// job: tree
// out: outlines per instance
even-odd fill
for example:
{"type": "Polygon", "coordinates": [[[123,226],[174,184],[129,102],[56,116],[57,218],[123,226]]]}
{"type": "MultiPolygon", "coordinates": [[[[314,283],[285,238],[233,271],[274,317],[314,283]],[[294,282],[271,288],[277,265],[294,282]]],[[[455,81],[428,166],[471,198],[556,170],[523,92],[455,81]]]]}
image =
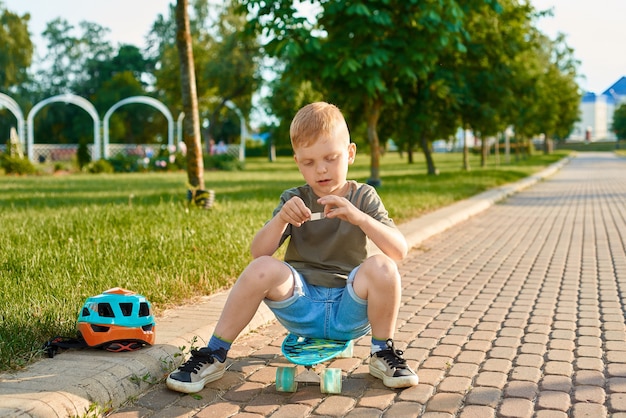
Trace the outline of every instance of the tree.
{"type": "MultiPolygon", "coordinates": [[[[101,60],[96,58],[88,60],[87,69],[89,76],[84,82],[74,88],[78,95],[89,98],[102,115],[112,106],[119,101],[129,97],[151,95],[150,86],[146,81],[151,73],[152,62],[146,59],[138,48],[132,45],[120,45],[116,53],[112,56],[101,60]]],[[[109,130],[112,142],[116,142],[132,144],[153,144],[165,138],[164,134],[167,130],[167,120],[161,114],[152,107],[141,104],[130,104],[120,108],[111,116],[109,130]]]]}
{"type": "MultiPolygon", "coordinates": [[[[118,108],[109,119],[109,131],[111,143],[140,144],[155,144],[166,139],[167,125],[167,120],[161,113],[152,107],[144,104],[137,104],[131,103],[118,108]]],[[[92,101],[95,107],[100,110],[102,115],[116,103],[123,99],[135,96],[146,96],[145,88],[130,70],[113,73],[98,89],[93,95],[92,101]]]]}
{"type": "MultiPolygon", "coordinates": [[[[233,120],[231,112],[231,117],[224,121],[225,104],[229,101],[235,103],[243,115],[250,115],[252,100],[252,94],[259,88],[261,81],[259,62],[261,58],[260,50],[256,37],[244,31],[246,21],[244,17],[235,13],[235,5],[227,3],[213,26],[212,42],[207,42],[208,48],[205,52],[209,58],[201,70],[203,79],[206,84],[213,87],[212,93],[217,100],[213,107],[207,114],[209,121],[209,137],[217,138],[219,130],[224,130],[224,125],[231,124],[233,120]]],[[[238,127],[236,134],[240,135],[238,127]]],[[[239,127],[238,122],[234,126],[239,127]]]]}
{"type": "MultiPolygon", "coordinates": [[[[489,4],[468,0],[472,10],[468,15],[465,27],[468,34],[467,52],[459,63],[459,94],[461,98],[459,109],[463,129],[471,128],[476,136],[481,139],[481,166],[485,166],[489,150],[489,138],[505,130],[511,119],[511,109],[516,106],[513,87],[517,82],[516,59],[523,51],[529,48],[528,35],[533,9],[527,4],[509,0],[500,0],[495,4],[489,4]]],[[[468,145],[465,140],[463,166],[465,170],[469,170],[468,145]]]]}
{"type": "MultiPolygon", "coordinates": [[[[109,30],[97,24],[83,21],[75,28],[63,19],[56,19],[48,23],[44,33],[48,46],[48,51],[37,78],[39,82],[37,100],[63,93],[72,93],[85,98],[92,102],[101,115],[119,100],[135,95],[146,95],[149,87],[144,81],[152,66],[151,62],[143,57],[141,51],[134,45],[120,45],[116,50],[106,38],[109,30]]],[[[43,109],[37,117],[35,127],[35,136],[46,142],[57,143],[76,143],[91,142],[93,137],[93,121],[85,115],[83,110],[77,107],[54,104],[43,109]]],[[[164,118],[154,118],[155,110],[144,105],[129,105],[117,110],[110,121],[110,133],[114,142],[147,144],[157,142],[160,133],[165,132],[166,122],[164,118]]]]}
{"type": "Polygon", "coordinates": [[[531,47],[519,54],[519,58],[516,63],[516,82],[513,87],[517,105],[512,111],[512,122],[516,135],[516,140],[524,143],[524,148],[529,147],[528,140],[534,136],[543,134],[546,139],[544,146],[544,152],[550,152],[549,143],[553,137],[566,138],[578,118],[578,108],[581,98],[579,88],[576,82],[578,62],[572,56],[573,51],[564,43],[564,39],[560,36],[553,41],[532,27],[528,34],[528,42],[531,47]]]}
{"type": "Polygon", "coordinates": [[[200,127],[193,52],[188,11],[188,0],[177,0],[176,7],[176,43],[179,54],[180,68],[181,93],[183,109],[185,116],[183,125],[184,133],[184,139],[187,149],[187,171],[188,181],[192,191],[199,190],[204,190],[204,171],[200,132],[200,127]]]}
{"type": "MultiPolygon", "coordinates": [[[[454,83],[451,79],[454,75],[450,67],[444,66],[434,71],[427,79],[419,81],[412,95],[408,97],[404,121],[408,130],[407,135],[417,138],[420,147],[425,157],[428,175],[437,175],[438,171],[435,165],[431,149],[432,141],[437,138],[448,138],[454,135],[456,129],[459,124],[458,99],[450,87],[454,83]]],[[[409,162],[412,162],[412,151],[411,146],[413,141],[409,141],[409,162]]]]}
{"type": "Polygon", "coordinates": [[[618,140],[626,138],[626,104],[621,104],[616,110],[613,117],[612,128],[616,135],[618,140]]]}
{"type": "Polygon", "coordinates": [[[564,34],[558,34],[555,40],[545,39],[542,45],[546,50],[540,56],[547,56],[541,84],[545,88],[542,90],[541,103],[544,111],[539,121],[540,132],[545,134],[544,143],[544,153],[551,152],[551,141],[555,139],[564,139],[569,135],[575,123],[579,118],[579,104],[581,100],[580,90],[576,82],[577,70],[579,63],[573,56],[573,50],[566,44],[564,34]]]}
{"type": "Polygon", "coordinates": [[[6,91],[11,87],[15,86],[28,80],[28,75],[27,71],[31,64],[32,57],[34,48],[28,32],[28,23],[30,19],[30,15],[26,14],[21,17],[5,9],[3,4],[0,0],[0,45],[3,45],[0,49],[0,90],[6,91]]]}
{"type": "Polygon", "coordinates": [[[302,79],[311,80],[315,88],[322,86],[321,90],[332,91],[342,100],[341,106],[356,107],[363,103],[371,159],[369,184],[380,185],[380,142],[377,129],[378,123],[385,106],[402,102],[407,80],[415,82],[430,71],[436,65],[441,49],[459,46],[462,13],[456,2],[390,0],[364,1],[343,1],[321,0],[313,3],[320,8],[315,21],[310,21],[298,11],[292,0],[279,0],[271,2],[260,0],[241,0],[244,10],[252,14],[249,28],[257,33],[262,33],[270,40],[264,45],[269,54],[283,59],[302,73],[302,79]]]}
{"type": "MultiPolygon", "coordinates": [[[[28,70],[31,63],[33,52],[33,45],[28,32],[28,23],[31,15],[26,14],[21,17],[5,9],[1,0],[0,2],[0,91],[13,97],[23,109],[28,105],[28,100],[20,95],[30,80],[28,70]]],[[[11,128],[16,127],[16,118],[10,111],[0,106],[0,139],[3,143],[10,136],[11,128]]]]}
{"type": "Polygon", "coordinates": [[[272,92],[265,100],[273,115],[277,117],[279,121],[278,126],[272,131],[272,141],[274,145],[288,147],[290,144],[289,130],[292,117],[300,108],[309,103],[323,100],[324,96],[321,92],[314,90],[310,82],[306,81],[302,82],[295,82],[289,79],[286,74],[282,74],[279,78],[275,79],[270,85],[272,92]]]}
{"type": "MultiPolygon", "coordinates": [[[[259,88],[261,80],[259,65],[261,54],[255,37],[244,33],[245,18],[235,13],[231,2],[224,2],[221,7],[213,6],[212,13],[208,13],[208,0],[194,0],[190,5],[190,21],[198,99],[200,117],[206,130],[201,133],[213,137],[218,137],[228,143],[233,142],[239,135],[239,118],[224,105],[229,101],[233,102],[247,119],[251,109],[252,94],[259,88]]],[[[179,83],[179,61],[175,45],[168,41],[174,21],[163,16],[159,16],[152,29],[149,38],[151,58],[157,63],[155,72],[157,92],[167,103],[181,103],[179,83]]]]}

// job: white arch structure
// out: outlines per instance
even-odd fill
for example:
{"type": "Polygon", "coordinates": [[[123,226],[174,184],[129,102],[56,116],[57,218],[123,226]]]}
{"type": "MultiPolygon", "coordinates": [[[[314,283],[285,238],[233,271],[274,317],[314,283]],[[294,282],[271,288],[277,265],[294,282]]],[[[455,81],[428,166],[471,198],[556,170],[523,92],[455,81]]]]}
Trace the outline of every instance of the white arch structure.
{"type": "Polygon", "coordinates": [[[106,113],[103,119],[104,145],[104,159],[108,158],[109,132],[109,120],[114,111],[125,104],[134,103],[140,103],[149,105],[160,111],[166,118],[168,122],[168,146],[174,145],[174,120],[170,111],[163,103],[149,96],[133,96],[122,100],[121,100],[112,106],[106,113]]]}
{"type": "Polygon", "coordinates": [[[92,158],[94,161],[100,159],[100,123],[98,114],[95,108],[88,100],[76,95],[68,93],[51,97],[43,100],[35,105],[30,111],[27,119],[28,131],[28,142],[27,146],[28,150],[28,158],[34,162],[34,125],[33,121],[35,116],[45,105],[56,102],[62,102],[74,104],[84,109],[92,118],[94,122],[94,145],[92,158]]]}
{"type": "Polygon", "coordinates": [[[177,140],[179,144],[184,141],[183,135],[182,133],[183,125],[183,121],[185,116],[185,112],[181,112],[178,117],[177,120],[177,140]]]}
{"type": "Polygon", "coordinates": [[[25,144],[24,130],[25,128],[25,121],[23,113],[17,102],[9,96],[0,92],[0,108],[5,107],[16,117],[17,121],[17,131],[20,143],[24,146],[25,144]]]}
{"type": "Polygon", "coordinates": [[[228,108],[232,110],[236,113],[240,120],[240,142],[239,157],[239,161],[245,161],[245,142],[247,135],[246,122],[244,117],[242,113],[238,107],[231,101],[227,100],[224,104],[228,108]]]}

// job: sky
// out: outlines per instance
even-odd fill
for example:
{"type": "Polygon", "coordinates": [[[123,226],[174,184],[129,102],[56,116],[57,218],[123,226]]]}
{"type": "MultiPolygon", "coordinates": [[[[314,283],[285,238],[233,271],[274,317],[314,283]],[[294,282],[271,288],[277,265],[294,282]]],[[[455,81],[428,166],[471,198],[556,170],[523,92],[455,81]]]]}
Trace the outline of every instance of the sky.
{"type": "MultiPolygon", "coordinates": [[[[537,24],[538,28],[553,39],[557,33],[565,33],[567,44],[574,49],[574,56],[581,62],[579,73],[585,76],[578,81],[583,90],[597,93],[601,93],[626,74],[626,49],[623,44],[626,39],[626,25],[622,22],[626,13],[626,0],[531,0],[531,4],[540,11],[553,8],[554,16],[541,19],[537,24]]],[[[1,0],[10,11],[20,14],[31,13],[30,31],[37,46],[39,54],[43,54],[45,46],[40,35],[45,28],[46,23],[58,17],[62,17],[75,27],[83,20],[96,23],[110,29],[109,39],[113,44],[128,43],[142,48],[145,43],[145,38],[158,14],[167,14],[169,5],[173,0],[1,0]]]]}
{"type": "Polygon", "coordinates": [[[0,0],[9,11],[22,15],[26,13],[30,13],[29,30],[40,55],[44,54],[45,44],[41,35],[45,28],[47,23],[59,17],[63,18],[78,29],[79,22],[86,21],[97,23],[110,30],[108,39],[115,45],[119,43],[131,44],[143,48],[146,36],[149,32],[158,14],[169,15],[169,3],[174,4],[176,0],[0,0]]]}
{"type": "Polygon", "coordinates": [[[583,90],[599,94],[606,90],[623,76],[626,76],[626,49],[623,44],[626,39],[626,26],[623,21],[626,14],[626,0],[532,0],[533,6],[539,10],[554,8],[554,16],[541,19],[537,24],[537,28],[553,39],[558,32],[566,34],[566,43],[574,49],[574,57],[581,62],[578,72],[586,77],[578,81],[583,90]]]}

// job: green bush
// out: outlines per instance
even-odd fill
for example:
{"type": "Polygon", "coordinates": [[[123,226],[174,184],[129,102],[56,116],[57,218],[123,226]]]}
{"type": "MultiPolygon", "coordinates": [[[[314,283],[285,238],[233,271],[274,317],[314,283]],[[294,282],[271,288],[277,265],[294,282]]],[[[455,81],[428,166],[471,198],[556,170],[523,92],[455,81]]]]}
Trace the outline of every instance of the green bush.
{"type": "Polygon", "coordinates": [[[5,153],[0,155],[0,165],[4,170],[6,174],[19,174],[17,175],[35,174],[37,171],[35,167],[29,159],[25,158],[13,157],[5,153]]]}
{"type": "Polygon", "coordinates": [[[91,162],[91,156],[88,149],[86,142],[82,141],[81,141],[78,148],[77,153],[77,162],[80,170],[81,170],[91,162]]]}
{"type": "Polygon", "coordinates": [[[113,172],[133,172],[146,171],[146,167],[144,166],[143,159],[136,156],[127,155],[120,153],[111,158],[107,160],[109,164],[113,167],[113,172]]]}
{"type": "Polygon", "coordinates": [[[185,157],[182,153],[169,150],[167,147],[163,146],[159,150],[157,154],[150,157],[143,157],[136,155],[128,155],[124,153],[117,154],[107,160],[113,168],[113,171],[117,173],[142,172],[159,171],[174,171],[186,169],[186,161],[185,157]]]}
{"type": "Polygon", "coordinates": [[[114,169],[113,165],[108,161],[103,159],[101,159],[94,162],[88,164],[87,169],[88,172],[93,174],[106,173],[113,173],[114,169]]]}
{"type": "Polygon", "coordinates": [[[182,170],[186,169],[186,160],[185,156],[181,153],[174,150],[176,149],[170,150],[166,147],[162,147],[157,156],[150,159],[148,168],[152,171],[173,171],[182,170]]]}
{"type": "Polygon", "coordinates": [[[218,154],[220,155],[204,156],[204,168],[208,170],[216,170],[231,171],[244,170],[244,163],[240,162],[238,158],[232,155],[228,154],[218,154]]]}

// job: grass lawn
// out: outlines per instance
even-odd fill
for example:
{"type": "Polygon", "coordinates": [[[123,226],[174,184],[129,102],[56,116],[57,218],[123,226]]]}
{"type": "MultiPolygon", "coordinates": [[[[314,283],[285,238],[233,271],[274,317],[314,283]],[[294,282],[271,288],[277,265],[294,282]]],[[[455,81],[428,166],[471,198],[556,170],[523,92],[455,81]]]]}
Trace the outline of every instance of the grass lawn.
{"type": "MultiPolygon", "coordinates": [[[[186,202],[186,174],[181,172],[101,175],[80,174],[61,176],[0,177],[0,230],[2,234],[0,249],[0,371],[16,369],[41,355],[41,345],[55,335],[74,336],[78,311],[86,298],[118,285],[147,296],[157,313],[164,309],[229,287],[250,260],[248,248],[254,233],[268,220],[283,189],[302,184],[302,179],[291,158],[281,158],[272,164],[265,159],[249,159],[243,172],[205,172],[206,187],[215,190],[216,200],[213,210],[188,209],[186,202]]],[[[435,177],[426,176],[422,154],[415,154],[416,162],[410,165],[396,154],[388,154],[381,159],[382,186],[379,192],[393,218],[399,223],[493,187],[521,179],[562,158],[567,152],[560,152],[549,156],[538,155],[526,160],[496,166],[492,158],[487,167],[480,169],[477,157],[472,157],[472,172],[461,171],[462,156],[458,154],[435,154],[435,162],[441,174],[435,177]]],[[[348,177],[364,182],[369,176],[369,156],[359,153],[348,177]]]]}

